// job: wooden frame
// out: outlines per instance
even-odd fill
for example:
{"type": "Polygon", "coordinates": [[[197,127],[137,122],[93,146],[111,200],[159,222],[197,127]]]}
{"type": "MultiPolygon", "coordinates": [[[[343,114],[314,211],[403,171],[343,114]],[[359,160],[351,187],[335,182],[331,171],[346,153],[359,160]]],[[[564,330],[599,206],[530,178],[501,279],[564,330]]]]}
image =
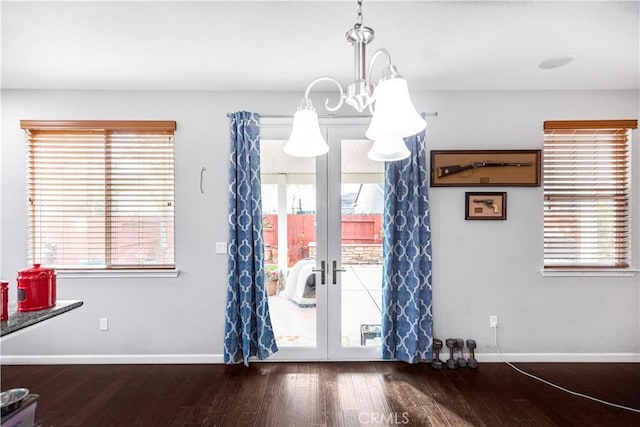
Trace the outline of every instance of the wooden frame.
{"type": "Polygon", "coordinates": [[[431,187],[448,186],[540,186],[541,166],[541,150],[431,150],[431,178],[430,183],[431,187]]]}
{"type": "Polygon", "coordinates": [[[465,192],[465,220],[506,220],[507,212],[507,192],[465,192]]]}

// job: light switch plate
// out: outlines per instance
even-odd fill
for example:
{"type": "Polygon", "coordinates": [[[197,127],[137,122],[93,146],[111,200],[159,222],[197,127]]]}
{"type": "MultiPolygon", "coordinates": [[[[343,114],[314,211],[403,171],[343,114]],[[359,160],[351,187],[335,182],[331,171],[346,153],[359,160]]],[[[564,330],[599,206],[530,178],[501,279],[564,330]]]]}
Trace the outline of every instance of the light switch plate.
{"type": "Polygon", "coordinates": [[[215,248],[216,254],[226,254],[227,252],[227,242],[216,242],[216,246],[215,248]]]}

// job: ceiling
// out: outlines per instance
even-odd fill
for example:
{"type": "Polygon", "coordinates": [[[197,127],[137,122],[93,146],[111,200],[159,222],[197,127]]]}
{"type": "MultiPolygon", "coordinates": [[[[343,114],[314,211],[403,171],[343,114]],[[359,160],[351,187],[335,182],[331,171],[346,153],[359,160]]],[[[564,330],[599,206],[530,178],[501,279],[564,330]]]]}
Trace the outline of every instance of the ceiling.
{"type": "MultiPolygon", "coordinates": [[[[2,88],[36,89],[192,90],[241,91],[302,91],[313,78],[330,74],[346,84],[353,78],[353,51],[343,37],[356,21],[356,1],[139,1],[135,2],[59,1],[2,1],[2,88]]],[[[369,45],[368,58],[377,48],[385,47],[412,90],[609,89],[640,89],[640,48],[639,3],[635,1],[551,1],[363,1],[364,24],[375,29],[376,39],[369,45]],[[539,69],[540,61],[569,54],[577,55],[573,63],[554,69],[539,69]]],[[[379,64],[372,74],[379,73],[379,64]]]]}

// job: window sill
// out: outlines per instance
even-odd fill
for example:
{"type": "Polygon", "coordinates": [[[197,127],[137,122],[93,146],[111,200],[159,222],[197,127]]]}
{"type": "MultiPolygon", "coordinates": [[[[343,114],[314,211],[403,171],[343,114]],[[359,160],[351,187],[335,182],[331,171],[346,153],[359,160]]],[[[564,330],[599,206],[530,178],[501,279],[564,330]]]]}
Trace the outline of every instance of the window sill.
{"type": "Polygon", "coordinates": [[[633,268],[619,269],[574,269],[552,268],[540,269],[541,275],[545,277],[631,277],[640,271],[640,269],[633,268]]]}
{"type": "Polygon", "coordinates": [[[89,269],[85,270],[71,270],[57,269],[56,272],[57,278],[83,279],[90,278],[175,278],[179,276],[181,270],[177,269],[138,269],[116,270],[93,270],[89,269]]]}

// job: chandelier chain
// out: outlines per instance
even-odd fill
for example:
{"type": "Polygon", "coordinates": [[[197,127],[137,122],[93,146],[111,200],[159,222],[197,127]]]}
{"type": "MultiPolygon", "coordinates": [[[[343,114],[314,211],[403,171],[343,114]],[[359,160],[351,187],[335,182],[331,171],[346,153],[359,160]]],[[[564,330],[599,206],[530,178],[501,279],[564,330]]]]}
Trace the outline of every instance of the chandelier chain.
{"type": "Polygon", "coordinates": [[[356,25],[357,27],[361,27],[363,23],[362,8],[362,0],[358,0],[357,3],[357,14],[356,25]]]}

